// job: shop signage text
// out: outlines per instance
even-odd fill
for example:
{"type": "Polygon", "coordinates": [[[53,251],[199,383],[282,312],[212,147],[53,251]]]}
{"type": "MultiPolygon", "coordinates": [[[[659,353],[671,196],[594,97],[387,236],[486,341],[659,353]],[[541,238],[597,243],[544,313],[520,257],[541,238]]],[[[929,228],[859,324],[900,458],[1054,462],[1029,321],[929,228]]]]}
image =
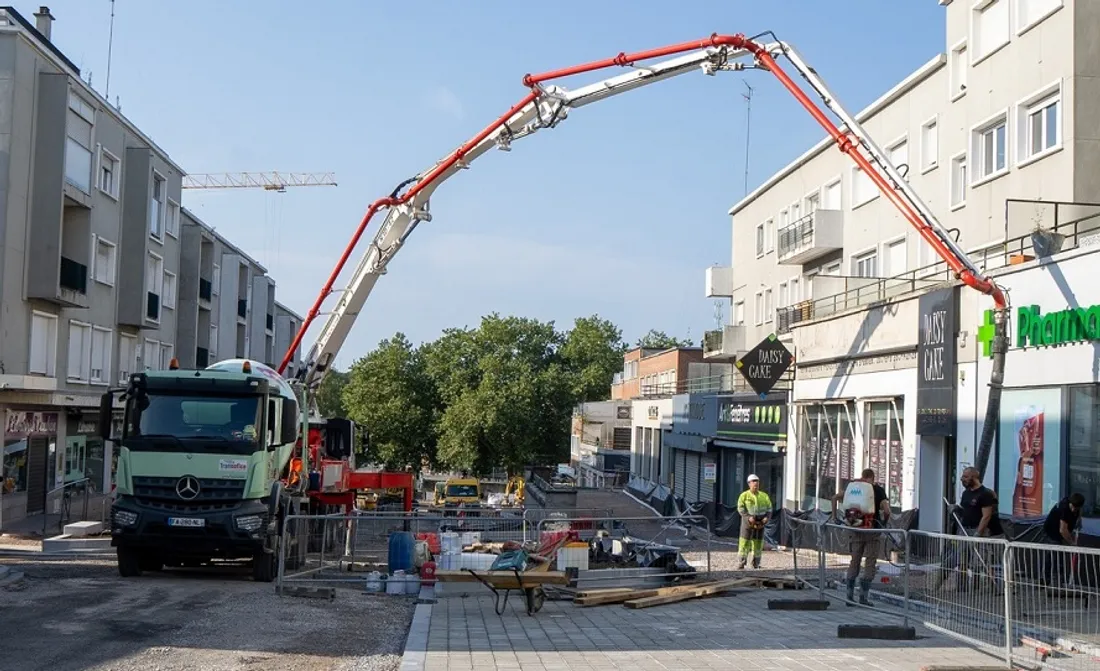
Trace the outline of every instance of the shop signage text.
{"type": "Polygon", "coordinates": [[[762,441],[771,441],[786,438],[787,408],[785,395],[763,401],[741,401],[730,398],[719,399],[718,424],[718,434],[723,437],[741,437],[749,440],[762,441]]]}
{"type": "Polygon", "coordinates": [[[735,365],[752,388],[762,397],[768,394],[790,366],[793,360],[792,354],[778,339],[775,335],[771,334],[741,358],[736,361],[735,365]]]}
{"type": "Polygon", "coordinates": [[[5,434],[12,436],[19,435],[23,436],[35,434],[56,434],[58,425],[58,414],[54,412],[8,411],[5,424],[5,434]]]}
{"type": "MultiPolygon", "coordinates": [[[[1015,323],[1016,334],[1014,339],[1010,337],[1016,348],[1037,347],[1046,347],[1100,340],[1100,305],[1085,307],[1071,308],[1044,314],[1038,305],[1020,307],[1016,310],[1015,323]]],[[[991,346],[994,333],[993,310],[987,310],[984,314],[983,325],[977,329],[976,341],[981,344],[983,356],[992,357],[991,346]]]]}
{"type": "Polygon", "coordinates": [[[714,463],[705,463],[703,466],[703,481],[710,483],[716,482],[717,478],[717,465],[714,463]]]}
{"type": "Polygon", "coordinates": [[[919,298],[917,413],[917,433],[926,436],[952,436],[955,432],[955,390],[956,346],[957,321],[956,288],[949,288],[926,293],[919,298]]]}

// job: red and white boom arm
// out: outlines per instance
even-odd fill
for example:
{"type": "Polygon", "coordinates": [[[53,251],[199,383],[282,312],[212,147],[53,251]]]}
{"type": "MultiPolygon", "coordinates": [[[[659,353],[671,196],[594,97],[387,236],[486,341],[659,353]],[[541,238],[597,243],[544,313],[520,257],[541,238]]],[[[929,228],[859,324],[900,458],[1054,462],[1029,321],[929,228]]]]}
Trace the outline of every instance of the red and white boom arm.
{"type": "Polygon", "coordinates": [[[879,188],[964,283],[992,297],[1001,314],[1007,302],[1000,289],[968,259],[882,150],[840,104],[818,76],[787,43],[776,40],[765,44],[741,35],[714,35],[708,38],[615,57],[523,78],[528,93],[503,115],[427,171],[399,185],[393,193],[371,204],[303,323],[278,369],[282,374],[320,310],[372,217],[382,209],[389,211],[327,319],[300,372],[299,379],[308,390],[318,386],[346,340],[363,305],[387,265],[420,221],[430,221],[429,199],[440,184],[495,146],[507,151],[513,141],[546,128],[552,128],[566,118],[569,111],[664,79],[699,70],[710,76],[722,71],[759,69],[771,72],[879,188]],[[629,72],[572,91],[546,82],[616,66],[632,68],[629,72]],[[833,121],[777,63],[784,56],[839,122],[833,121]],[[667,59],[642,66],[639,62],[662,58],[667,59]]]}

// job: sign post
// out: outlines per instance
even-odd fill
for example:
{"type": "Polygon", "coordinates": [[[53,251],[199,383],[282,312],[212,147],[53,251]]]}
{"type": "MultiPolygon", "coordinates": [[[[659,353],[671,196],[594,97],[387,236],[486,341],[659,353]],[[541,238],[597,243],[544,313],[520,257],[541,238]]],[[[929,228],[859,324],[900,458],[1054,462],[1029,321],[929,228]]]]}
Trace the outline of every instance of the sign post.
{"type": "Polygon", "coordinates": [[[924,436],[954,436],[956,429],[957,298],[958,294],[956,287],[935,290],[919,297],[917,413],[916,434],[924,436]]]}
{"type": "Polygon", "coordinates": [[[761,398],[765,397],[788,369],[793,361],[793,355],[774,334],[771,334],[741,358],[736,361],[735,365],[752,388],[761,398]]]}

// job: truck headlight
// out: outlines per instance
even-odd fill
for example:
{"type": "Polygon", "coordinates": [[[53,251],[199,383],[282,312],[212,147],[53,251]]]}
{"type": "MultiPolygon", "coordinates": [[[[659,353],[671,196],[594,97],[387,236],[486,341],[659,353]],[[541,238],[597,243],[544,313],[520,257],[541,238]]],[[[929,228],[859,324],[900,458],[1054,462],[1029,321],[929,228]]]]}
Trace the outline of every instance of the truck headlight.
{"type": "Polygon", "coordinates": [[[123,526],[131,526],[135,524],[138,518],[138,514],[137,513],[125,510],[114,510],[114,521],[116,525],[123,526]]]}
{"type": "Polygon", "coordinates": [[[263,516],[256,514],[245,515],[235,518],[235,522],[238,529],[243,531],[252,532],[257,530],[263,525],[263,516]]]}

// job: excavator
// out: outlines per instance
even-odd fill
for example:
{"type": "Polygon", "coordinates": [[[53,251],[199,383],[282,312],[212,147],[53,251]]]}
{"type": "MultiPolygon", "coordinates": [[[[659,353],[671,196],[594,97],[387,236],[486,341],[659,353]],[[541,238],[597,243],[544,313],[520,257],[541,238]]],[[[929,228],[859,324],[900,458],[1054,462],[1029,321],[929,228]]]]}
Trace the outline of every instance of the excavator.
{"type": "Polygon", "coordinates": [[[990,395],[975,466],[985,473],[998,420],[1005,359],[1008,300],[1002,289],[967,256],[881,148],[791,45],[769,31],[750,37],[743,34],[713,34],[705,38],[632,53],[621,52],[612,57],[537,74],[526,74],[521,81],[527,93],[495,120],[428,169],[399,183],[389,194],[371,203],[302,323],[277,371],[282,375],[323,306],[373,218],[381,211],[386,213],[320,331],[294,382],[306,398],[311,397],[332,365],[377,281],[420,223],[431,221],[430,200],[434,190],[495,147],[507,153],[515,141],[558,126],[576,109],[646,86],[692,72],[710,76],[753,69],[772,74],[829,136],[838,150],[850,157],[947,265],[957,280],[992,298],[994,305],[993,369],[989,383],[990,395]],[[570,89],[556,83],[563,79],[618,67],[626,71],[596,82],[570,89]],[[809,90],[804,89],[779,62],[788,64],[809,90]]]}

